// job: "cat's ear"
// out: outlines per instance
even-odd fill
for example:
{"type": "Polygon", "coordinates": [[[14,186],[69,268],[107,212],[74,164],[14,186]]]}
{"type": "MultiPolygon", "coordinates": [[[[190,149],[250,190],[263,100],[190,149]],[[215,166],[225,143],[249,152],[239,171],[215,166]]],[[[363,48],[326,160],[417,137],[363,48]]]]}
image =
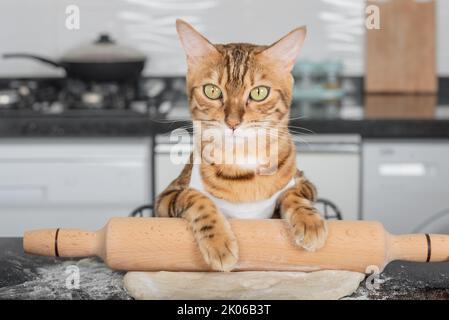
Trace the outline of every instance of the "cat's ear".
{"type": "Polygon", "coordinates": [[[183,47],[187,57],[187,61],[189,65],[193,65],[199,62],[204,58],[218,53],[217,49],[203,36],[197,31],[189,24],[183,20],[177,19],[176,22],[176,27],[182,46],[183,47]]]}
{"type": "Polygon", "coordinates": [[[270,60],[285,68],[289,72],[291,71],[295,63],[295,61],[303,45],[306,36],[307,30],[305,26],[303,26],[293,30],[282,38],[271,45],[266,49],[259,54],[264,58],[270,60]]]}

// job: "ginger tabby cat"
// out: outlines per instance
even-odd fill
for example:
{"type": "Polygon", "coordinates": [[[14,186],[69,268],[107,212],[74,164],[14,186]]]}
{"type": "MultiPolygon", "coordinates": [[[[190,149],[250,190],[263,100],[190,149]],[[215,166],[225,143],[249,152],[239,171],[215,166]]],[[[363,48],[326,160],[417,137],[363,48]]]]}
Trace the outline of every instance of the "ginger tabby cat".
{"type": "MultiPolygon", "coordinates": [[[[324,246],[327,235],[326,223],[313,206],[316,196],[316,189],[295,166],[295,146],[288,131],[289,111],[291,100],[293,80],[291,70],[302,46],[306,33],[305,27],[297,28],[270,46],[262,46],[243,43],[219,44],[213,45],[186,22],[177,19],[177,31],[186,54],[188,67],[187,78],[187,92],[192,120],[203,128],[213,129],[223,137],[245,137],[249,146],[256,145],[260,134],[251,134],[252,130],[264,129],[269,146],[276,144],[276,150],[261,160],[246,147],[242,159],[253,160],[249,163],[217,161],[220,144],[206,139],[203,134],[194,132],[195,141],[199,141],[200,146],[195,145],[195,150],[182,172],[156,199],[156,215],[162,217],[181,217],[187,219],[203,256],[212,269],[222,271],[231,271],[238,261],[238,244],[226,218],[267,218],[279,215],[288,222],[291,227],[296,244],[310,252],[324,246]],[[205,147],[212,147],[213,155],[206,157],[205,147]],[[262,165],[271,169],[268,173],[262,170],[262,165]]],[[[237,146],[232,144],[224,148],[224,154],[237,154],[237,146]]],[[[268,151],[268,146],[261,146],[264,151],[268,151]]]]}

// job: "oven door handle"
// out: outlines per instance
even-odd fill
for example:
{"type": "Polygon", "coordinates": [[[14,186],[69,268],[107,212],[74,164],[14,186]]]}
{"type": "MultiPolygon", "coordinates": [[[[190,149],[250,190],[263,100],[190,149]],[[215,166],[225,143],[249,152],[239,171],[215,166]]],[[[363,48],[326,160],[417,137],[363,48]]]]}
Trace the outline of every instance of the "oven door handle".
{"type": "Polygon", "coordinates": [[[328,153],[351,154],[359,154],[361,150],[360,144],[356,143],[295,143],[297,153],[328,153]]]}

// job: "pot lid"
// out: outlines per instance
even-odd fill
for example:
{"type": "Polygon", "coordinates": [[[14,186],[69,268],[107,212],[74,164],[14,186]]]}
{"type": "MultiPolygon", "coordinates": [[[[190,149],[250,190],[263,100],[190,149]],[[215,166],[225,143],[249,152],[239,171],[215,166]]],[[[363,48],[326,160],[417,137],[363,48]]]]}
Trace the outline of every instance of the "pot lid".
{"type": "Polygon", "coordinates": [[[67,52],[62,58],[62,62],[88,63],[103,62],[107,63],[126,62],[140,62],[146,59],[145,55],[139,51],[133,48],[116,44],[107,34],[101,34],[95,42],[77,47],[67,52]]]}

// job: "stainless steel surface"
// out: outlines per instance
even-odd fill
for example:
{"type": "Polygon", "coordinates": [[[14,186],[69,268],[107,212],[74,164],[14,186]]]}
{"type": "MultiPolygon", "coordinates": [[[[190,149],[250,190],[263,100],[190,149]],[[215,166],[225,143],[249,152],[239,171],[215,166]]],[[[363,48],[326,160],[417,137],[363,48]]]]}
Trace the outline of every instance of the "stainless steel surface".
{"type": "MultiPolygon", "coordinates": [[[[363,151],[363,218],[369,220],[377,220],[382,222],[389,231],[397,233],[410,233],[423,222],[436,213],[449,207],[449,168],[448,164],[449,154],[449,141],[424,141],[416,140],[378,141],[364,142],[363,151]]],[[[438,222],[428,225],[424,231],[449,233],[449,219],[442,217],[438,222]]]]}

